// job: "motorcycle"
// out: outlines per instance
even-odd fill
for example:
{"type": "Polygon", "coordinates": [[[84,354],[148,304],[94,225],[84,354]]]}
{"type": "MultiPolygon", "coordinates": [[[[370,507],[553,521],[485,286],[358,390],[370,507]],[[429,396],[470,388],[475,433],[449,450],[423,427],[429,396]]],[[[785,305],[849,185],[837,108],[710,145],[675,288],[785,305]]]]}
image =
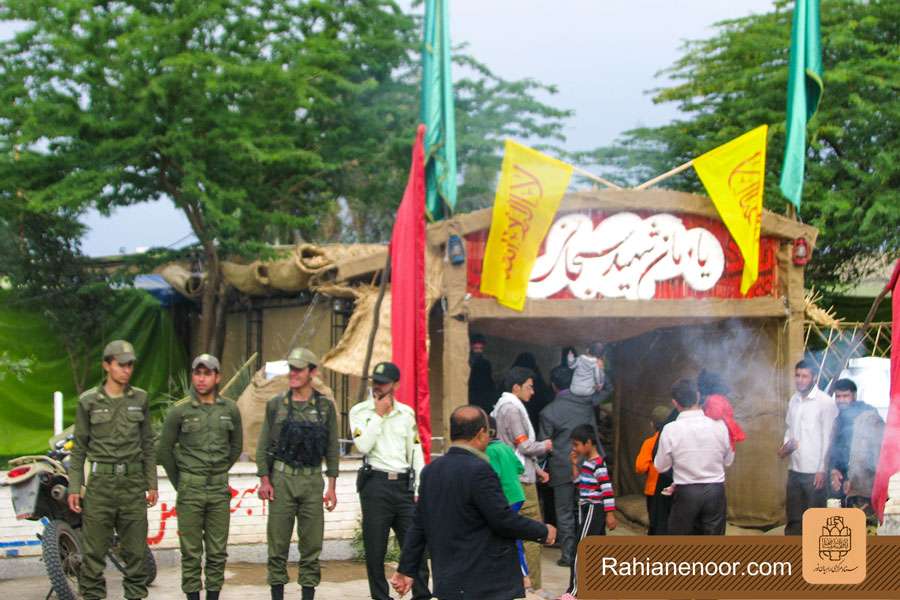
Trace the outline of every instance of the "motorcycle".
{"type": "MultiPolygon", "coordinates": [[[[3,484],[10,487],[16,518],[21,520],[44,521],[44,531],[37,535],[41,542],[42,556],[53,591],[59,600],[75,600],[79,599],[77,580],[81,564],[82,551],[81,532],[82,520],[80,514],[72,512],[68,506],[68,470],[74,439],[71,427],[62,433],[50,439],[50,451],[45,455],[24,456],[9,461],[10,469],[3,484]]],[[[107,558],[124,575],[124,566],[115,535],[107,558]]],[[[147,546],[144,559],[148,576],[147,585],[155,580],[157,572],[156,560],[147,546]]]]}

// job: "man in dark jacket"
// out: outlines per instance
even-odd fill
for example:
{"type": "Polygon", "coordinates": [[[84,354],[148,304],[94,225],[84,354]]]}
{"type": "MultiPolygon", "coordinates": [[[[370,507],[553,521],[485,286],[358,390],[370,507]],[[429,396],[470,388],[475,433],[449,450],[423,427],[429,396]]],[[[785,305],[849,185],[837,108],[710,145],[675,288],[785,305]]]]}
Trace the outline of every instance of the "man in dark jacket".
{"type": "Polygon", "coordinates": [[[413,574],[417,573],[426,548],[432,557],[433,594],[441,600],[509,600],[525,596],[515,540],[520,539],[553,543],[556,533],[555,528],[524,517],[509,510],[498,479],[484,452],[490,440],[487,416],[479,407],[463,406],[453,411],[450,421],[450,436],[453,444],[445,456],[437,459],[423,470],[414,522],[405,539],[398,568],[390,582],[401,596],[411,588],[413,574]]]}
{"type": "MultiPolygon", "coordinates": [[[[590,424],[596,432],[597,428],[595,408],[608,396],[603,394],[595,394],[591,396],[578,396],[571,393],[569,389],[572,378],[572,371],[565,366],[557,366],[551,372],[551,384],[556,398],[540,412],[538,439],[551,439],[553,447],[548,462],[548,468],[550,475],[550,485],[553,489],[554,506],[556,514],[561,554],[558,565],[571,567],[574,556],[576,544],[576,520],[575,516],[576,504],[576,492],[572,477],[572,469],[569,457],[571,449],[571,434],[576,427],[583,424],[590,424]]],[[[600,447],[601,455],[604,450],[600,447]]]]}
{"type": "Polygon", "coordinates": [[[470,349],[469,364],[470,368],[468,396],[470,404],[481,407],[486,413],[490,413],[497,399],[498,394],[494,383],[491,363],[484,355],[486,344],[486,337],[474,332],[470,337],[470,349]]]}
{"type": "Polygon", "coordinates": [[[835,402],[839,410],[832,431],[832,439],[828,454],[827,470],[830,476],[830,498],[840,498],[844,507],[858,507],[865,512],[870,523],[876,523],[871,504],[871,492],[878,463],[885,424],[876,408],[857,399],[857,386],[851,379],[838,379],[833,386],[835,402]]]}

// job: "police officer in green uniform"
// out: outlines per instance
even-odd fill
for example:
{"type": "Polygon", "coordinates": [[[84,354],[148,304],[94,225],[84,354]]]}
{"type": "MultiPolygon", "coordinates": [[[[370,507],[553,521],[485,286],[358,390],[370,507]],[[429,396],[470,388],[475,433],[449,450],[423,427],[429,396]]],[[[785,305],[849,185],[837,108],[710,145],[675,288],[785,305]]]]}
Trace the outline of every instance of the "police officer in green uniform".
{"type": "Polygon", "coordinates": [[[107,375],[104,383],[83,393],[78,400],[74,433],[75,440],[69,471],[68,505],[73,512],[82,513],[82,561],[79,581],[81,594],[84,600],[106,599],[105,565],[114,532],[118,534],[119,546],[125,569],[123,584],[125,598],[129,600],[147,597],[146,567],[147,537],[147,507],[155,505],[158,498],[155,453],[146,392],[129,384],[134,368],[135,354],[131,343],[117,339],[105,346],[102,366],[107,375]]]}
{"type": "Polygon", "coordinates": [[[318,358],[307,348],[295,348],[288,354],[289,374],[289,390],[267,401],[256,454],[257,469],[260,480],[258,496],[268,502],[267,540],[268,546],[267,580],[271,588],[271,600],[283,600],[284,586],[289,580],[286,566],[295,519],[299,540],[299,583],[302,588],[302,600],[312,600],[321,578],[319,559],[324,537],[324,508],[332,512],[337,502],[335,487],[338,470],[338,436],[336,412],[333,402],[312,389],[318,358]],[[323,496],[322,459],[326,462],[327,488],[323,496]]]}
{"type": "MultiPolygon", "coordinates": [[[[355,446],[365,457],[363,469],[359,472],[357,484],[362,512],[362,532],[370,594],[373,600],[392,600],[384,573],[384,565],[390,529],[394,531],[395,536],[401,547],[407,531],[412,526],[415,510],[415,498],[418,486],[418,476],[425,464],[414,409],[395,400],[394,394],[400,378],[399,368],[394,363],[384,362],[375,366],[371,375],[372,392],[368,400],[355,405],[350,411],[349,418],[355,446]]],[[[422,561],[422,567],[413,584],[413,600],[429,599],[427,561],[422,561]]]]}
{"type": "Polygon", "coordinates": [[[177,510],[181,552],[182,588],[189,600],[199,600],[202,574],[201,563],[205,548],[206,600],[218,600],[224,581],[224,572],[227,555],[226,548],[229,529],[231,496],[228,481],[228,471],[241,454],[243,442],[241,416],[235,403],[218,395],[220,368],[218,359],[208,354],[202,354],[194,359],[191,373],[192,391],[190,400],[180,402],[169,411],[164,424],[158,451],[158,461],[164,468],[177,492],[177,510]]]}

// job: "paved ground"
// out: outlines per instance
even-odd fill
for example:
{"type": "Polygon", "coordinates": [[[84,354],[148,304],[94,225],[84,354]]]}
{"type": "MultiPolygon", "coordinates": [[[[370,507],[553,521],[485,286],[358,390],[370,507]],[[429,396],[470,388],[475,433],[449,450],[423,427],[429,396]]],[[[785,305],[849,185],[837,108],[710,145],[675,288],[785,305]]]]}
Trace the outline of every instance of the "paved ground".
{"type": "MultiPolygon", "coordinates": [[[[369,600],[364,563],[349,561],[323,561],[323,582],[317,592],[317,600],[369,600]]],[[[265,565],[257,563],[229,563],[226,573],[226,584],[222,596],[222,600],[269,600],[269,593],[265,583],[265,565]]],[[[0,580],[0,600],[44,600],[49,590],[48,579],[42,575],[0,580]]],[[[559,554],[559,549],[545,548],[542,564],[545,590],[555,597],[564,592],[568,583],[569,571],[556,565],[559,554]]],[[[150,599],[176,600],[184,597],[180,590],[180,569],[176,566],[161,566],[156,580],[151,588],[150,599]]],[[[109,600],[122,600],[121,577],[116,570],[108,570],[107,577],[109,600]]],[[[612,535],[634,535],[642,532],[625,522],[612,535]]],[[[292,585],[286,597],[292,600],[299,598],[299,587],[292,585]]],[[[529,599],[539,600],[538,596],[529,594],[529,599]]],[[[392,564],[386,570],[388,574],[393,572],[392,564]]],[[[293,577],[296,573],[296,565],[291,571],[293,577]]]]}
{"type": "MultiPolygon", "coordinates": [[[[364,563],[348,561],[325,561],[323,565],[323,582],[317,592],[317,600],[369,600],[364,563]]],[[[226,573],[226,584],[222,596],[222,600],[269,600],[269,591],[265,584],[266,570],[263,564],[237,563],[228,565],[226,573]]],[[[0,598],[7,600],[45,600],[50,586],[45,577],[25,577],[0,582],[0,598]]],[[[167,567],[160,570],[157,578],[150,590],[150,599],[174,599],[184,598],[180,590],[180,570],[176,567],[167,567]]],[[[544,575],[547,588],[557,594],[563,592],[568,579],[568,569],[559,568],[555,563],[559,550],[548,549],[543,562],[544,575]]],[[[119,600],[123,598],[121,588],[121,577],[117,571],[108,571],[107,576],[109,600],[119,600]]],[[[292,585],[285,596],[292,600],[299,598],[299,587],[292,585]]],[[[528,596],[537,600],[538,596],[528,596]]]]}

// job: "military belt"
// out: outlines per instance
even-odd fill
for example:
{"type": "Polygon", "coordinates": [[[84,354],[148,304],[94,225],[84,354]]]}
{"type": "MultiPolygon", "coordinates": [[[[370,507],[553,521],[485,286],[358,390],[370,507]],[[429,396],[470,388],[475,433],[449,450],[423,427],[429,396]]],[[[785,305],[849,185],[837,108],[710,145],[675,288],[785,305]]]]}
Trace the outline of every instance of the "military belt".
{"type": "Polygon", "coordinates": [[[409,476],[407,472],[398,473],[396,472],[382,471],[374,469],[371,472],[371,476],[375,478],[391,480],[400,480],[405,481],[409,479],[409,476]]]}
{"type": "Polygon", "coordinates": [[[275,460],[273,466],[273,470],[282,472],[288,475],[307,474],[312,474],[317,472],[321,472],[321,467],[293,467],[279,460],[275,460]]]}
{"type": "Polygon", "coordinates": [[[137,473],[143,473],[144,467],[143,463],[111,463],[91,462],[90,473],[95,474],[106,474],[121,475],[137,473]]]}
{"type": "Polygon", "coordinates": [[[228,484],[228,472],[209,474],[196,474],[185,472],[180,472],[178,476],[179,482],[192,483],[207,485],[228,484]]]}

